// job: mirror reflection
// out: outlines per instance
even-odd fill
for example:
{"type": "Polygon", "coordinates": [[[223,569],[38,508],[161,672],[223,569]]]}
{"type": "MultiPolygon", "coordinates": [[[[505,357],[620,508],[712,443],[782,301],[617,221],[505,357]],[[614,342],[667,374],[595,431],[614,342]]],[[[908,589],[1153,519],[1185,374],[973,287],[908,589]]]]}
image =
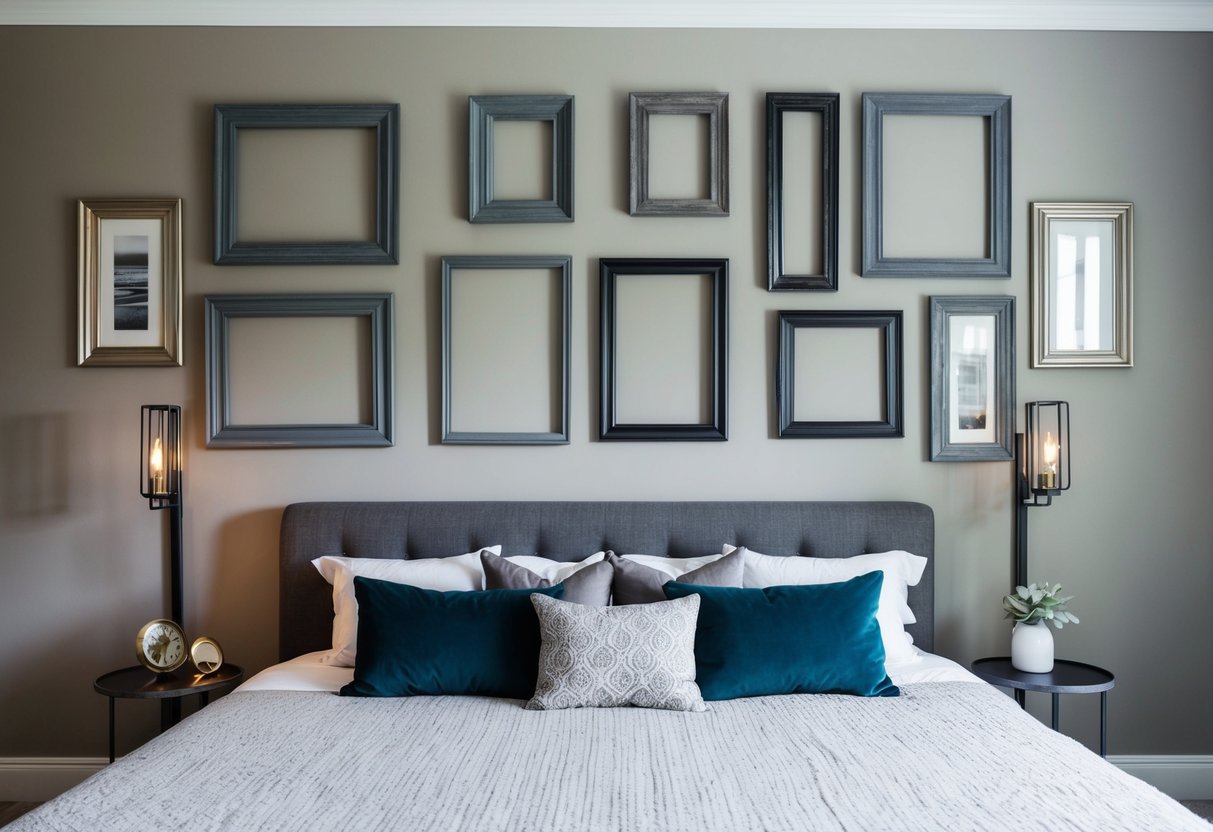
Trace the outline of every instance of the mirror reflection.
{"type": "Polygon", "coordinates": [[[1114,349],[1115,308],[1113,242],[1114,221],[1055,220],[1050,224],[1053,237],[1049,307],[1051,344],[1055,349],[1065,351],[1108,351],[1114,349]]]}

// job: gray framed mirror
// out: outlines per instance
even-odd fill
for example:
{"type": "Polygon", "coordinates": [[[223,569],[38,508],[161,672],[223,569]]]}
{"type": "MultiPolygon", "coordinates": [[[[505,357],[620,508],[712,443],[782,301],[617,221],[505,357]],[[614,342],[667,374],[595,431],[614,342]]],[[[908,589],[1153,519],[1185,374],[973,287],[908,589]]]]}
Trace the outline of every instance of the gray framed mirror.
{"type": "Polygon", "coordinates": [[[1133,367],[1133,203],[1123,202],[1034,202],[1031,207],[1032,248],[1031,277],[1032,322],[1032,367],[1133,367]]]}

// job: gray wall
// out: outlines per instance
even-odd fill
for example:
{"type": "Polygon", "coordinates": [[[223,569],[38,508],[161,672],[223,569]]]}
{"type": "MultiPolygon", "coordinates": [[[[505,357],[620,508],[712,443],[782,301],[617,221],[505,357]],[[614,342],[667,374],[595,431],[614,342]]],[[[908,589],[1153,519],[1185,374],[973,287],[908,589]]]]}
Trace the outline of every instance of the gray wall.
{"type": "MultiPolygon", "coordinates": [[[[1119,683],[1110,700],[1112,753],[1213,753],[1213,609],[1207,601],[1213,582],[1213,447],[1205,423],[1212,408],[1213,290],[1205,247],[1213,220],[1213,112],[1205,102],[1213,74],[1213,38],[1207,35],[782,31],[286,30],[26,29],[0,29],[1,302],[0,307],[0,513],[0,756],[103,754],[105,705],[90,689],[94,675],[131,662],[132,634],[164,609],[162,516],[149,512],[135,491],[138,405],[150,401],[181,402],[188,421],[187,630],[216,636],[233,660],[255,671],[276,657],[276,547],[281,506],[297,500],[543,498],[618,499],[914,499],[937,511],[938,649],[961,662],[1008,650],[1008,630],[998,610],[1011,570],[1010,464],[927,464],[927,295],[1008,292],[1018,298],[1019,401],[1061,396],[1073,403],[1075,488],[1051,508],[1032,513],[1032,575],[1065,583],[1084,623],[1058,634],[1059,653],[1114,668],[1119,683]],[[390,101],[403,105],[402,260],[399,267],[218,268],[211,265],[211,107],[218,102],[390,101]],[[210,292],[393,291],[397,299],[397,445],[383,450],[207,451],[203,446],[202,297],[210,292]],[[1013,275],[1009,281],[879,280],[858,278],[859,93],[891,90],[996,91],[1014,96],[1013,275]],[[439,257],[475,253],[560,253],[574,256],[572,444],[542,449],[439,446],[439,257]],[[732,265],[731,426],[727,444],[620,444],[592,442],[596,417],[596,257],[728,256],[732,265]],[[75,368],[75,198],[178,195],[185,200],[185,368],[75,368]],[[1028,202],[1032,200],[1128,199],[1136,202],[1136,367],[1130,370],[1027,370],[1028,202]],[[775,309],[904,309],[907,437],[901,440],[778,441],[771,437],[775,309]],[[762,93],[773,90],[842,93],[841,278],[837,294],[767,294],[762,93]],[[577,95],[577,221],[566,225],[470,226],[466,221],[466,95],[509,92],[577,95]],[[626,93],[702,89],[731,93],[732,216],[724,219],[641,219],[626,215],[626,93]]],[[[152,733],[154,707],[123,702],[121,743],[126,746],[152,733]]],[[[1097,702],[1066,701],[1066,727],[1091,742],[1097,702]]],[[[920,212],[910,236],[942,232],[929,213],[920,212]]],[[[901,194],[902,212],[931,194],[901,194]]],[[[280,202],[287,223],[297,203],[280,202]]]]}

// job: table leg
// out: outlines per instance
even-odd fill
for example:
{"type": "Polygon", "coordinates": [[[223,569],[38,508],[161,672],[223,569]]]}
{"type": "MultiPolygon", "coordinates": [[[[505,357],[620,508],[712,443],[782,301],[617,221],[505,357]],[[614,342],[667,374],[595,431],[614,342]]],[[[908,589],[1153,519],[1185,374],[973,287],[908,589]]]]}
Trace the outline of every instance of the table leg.
{"type": "Polygon", "coordinates": [[[109,703],[108,742],[109,763],[115,762],[115,700],[112,696],[107,698],[109,703]]]}
{"type": "Polygon", "coordinates": [[[1013,692],[1015,700],[1022,709],[1026,709],[1026,690],[1016,688],[1013,692]]]}
{"type": "Polygon", "coordinates": [[[1055,731],[1059,731],[1059,709],[1060,693],[1052,693],[1052,699],[1051,728],[1055,731]]]}
{"type": "Polygon", "coordinates": [[[1107,754],[1107,691],[1101,691],[1100,696],[1100,756],[1106,758],[1107,754]]]}
{"type": "Polygon", "coordinates": [[[167,698],[161,700],[161,733],[177,724],[181,718],[181,698],[167,698]]]}
{"type": "Polygon", "coordinates": [[[209,692],[203,691],[198,694],[200,703],[199,707],[201,708],[207,706],[209,703],[209,692]]]}

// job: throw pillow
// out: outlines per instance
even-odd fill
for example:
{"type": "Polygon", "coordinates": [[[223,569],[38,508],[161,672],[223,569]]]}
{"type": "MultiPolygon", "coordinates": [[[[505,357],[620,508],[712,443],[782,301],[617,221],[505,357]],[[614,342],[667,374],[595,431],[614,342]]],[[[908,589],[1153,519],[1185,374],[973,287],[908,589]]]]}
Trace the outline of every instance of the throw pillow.
{"type": "MultiPolygon", "coordinates": [[[[608,606],[610,601],[613,567],[608,562],[600,561],[574,571],[560,582],[564,587],[563,599],[569,602],[593,606],[608,606]]],[[[480,554],[485,576],[485,589],[503,589],[547,588],[553,585],[552,581],[530,570],[499,556],[486,551],[480,554]]]]}
{"type": "Polygon", "coordinates": [[[538,618],[542,641],[535,693],[526,708],[544,710],[584,707],[610,707],[630,705],[670,710],[701,711],[706,709],[695,681],[696,665],[694,647],[699,598],[694,596],[677,600],[620,607],[586,607],[535,594],[530,597],[538,618]]]}
{"type": "MultiPolygon", "coordinates": [[[[668,575],[660,571],[617,556],[608,550],[606,558],[614,569],[612,584],[613,604],[622,605],[650,603],[666,599],[661,587],[670,579],[668,575]]],[[[741,552],[735,552],[674,578],[680,582],[719,587],[742,587],[744,572],[744,560],[741,552]]]]}

